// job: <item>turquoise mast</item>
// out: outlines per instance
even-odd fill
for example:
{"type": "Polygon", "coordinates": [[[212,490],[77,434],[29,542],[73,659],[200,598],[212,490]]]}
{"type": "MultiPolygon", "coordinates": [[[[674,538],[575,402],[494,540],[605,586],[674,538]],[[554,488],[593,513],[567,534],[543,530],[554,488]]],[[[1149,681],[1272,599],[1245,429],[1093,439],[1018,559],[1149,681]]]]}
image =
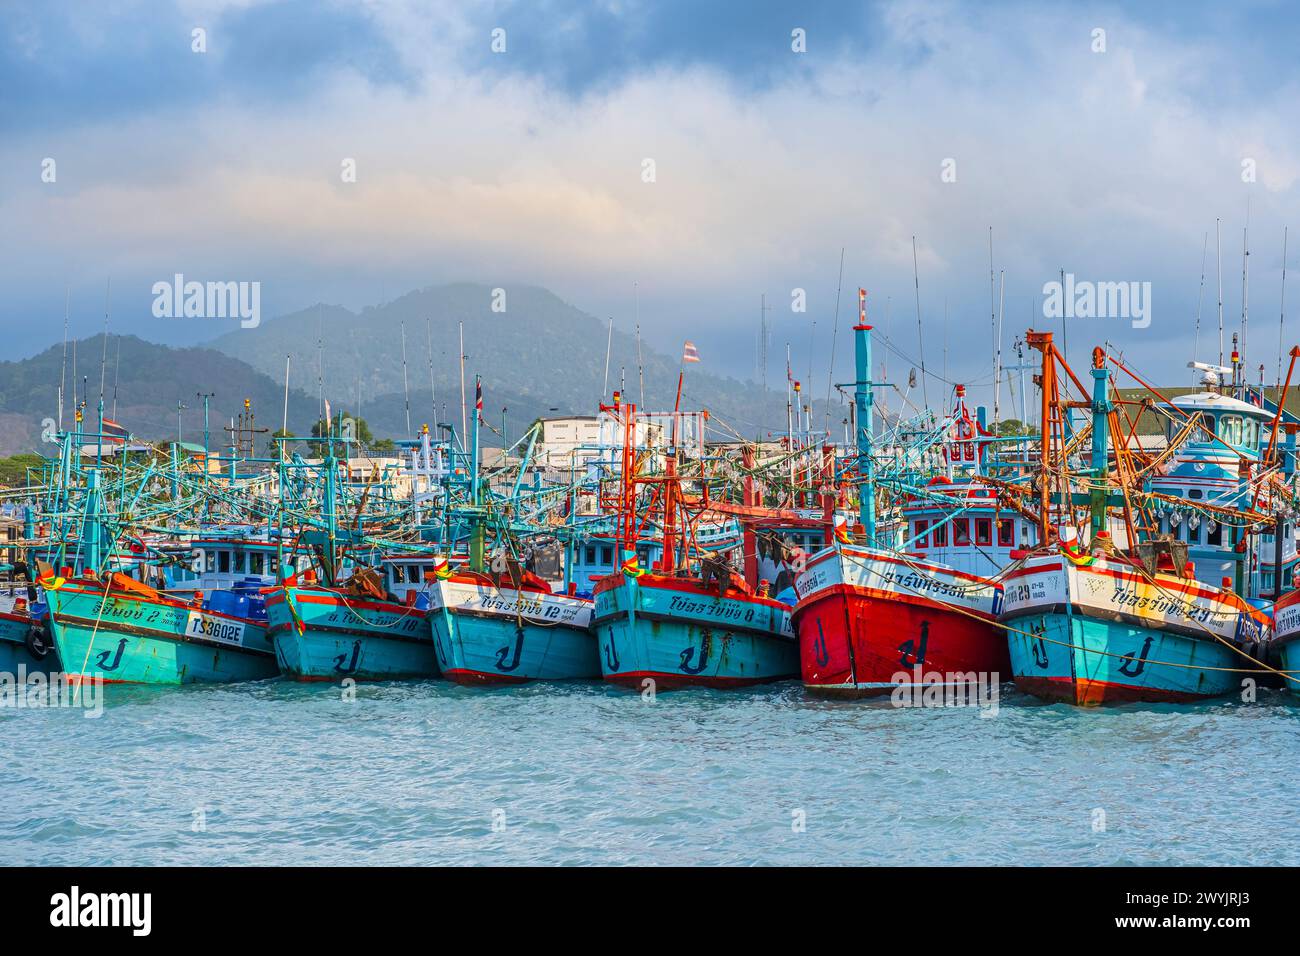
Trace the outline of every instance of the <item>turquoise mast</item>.
{"type": "Polygon", "coordinates": [[[470,501],[472,520],[469,555],[471,570],[481,572],[484,566],[485,528],[483,517],[479,512],[481,501],[479,478],[479,431],[482,403],[481,375],[475,374],[475,405],[471,431],[471,444],[469,468],[470,480],[470,501]]]}
{"type": "Polygon", "coordinates": [[[1090,539],[1095,541],[1100,533],[1107,530],[1108,474],[1109,416],[1113,408],[1108,395],[1109,372],[1105,365],[1104,352],[1096,347],[1093,354],[1093,367],[1091,371],[1093,377],[1091,459],[1090,464],[1092,485],[1090,491],[1090,539]]]}
{"type": "Polygon", "coordinates": [[[854,326],[855,340],[855,399],[857,465],[864,478],[859,494],[859,519],[863,527],[867,545],[874,545],[876,541],[875,476],[873,449],[873,395],[870,374],[871,362],[870,325],[866,324],[865,290],[860,290],[859,323],[854,326]]]}

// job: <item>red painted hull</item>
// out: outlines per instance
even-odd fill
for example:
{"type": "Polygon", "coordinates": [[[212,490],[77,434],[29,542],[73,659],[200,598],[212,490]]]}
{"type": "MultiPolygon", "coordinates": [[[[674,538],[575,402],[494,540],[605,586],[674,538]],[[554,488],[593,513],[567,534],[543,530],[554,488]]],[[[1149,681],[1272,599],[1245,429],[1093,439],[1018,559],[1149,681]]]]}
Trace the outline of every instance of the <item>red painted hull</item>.
{"type": "Polygon", "coordinates": [[[810,691],[825,696],[861,697],[890,694],[903,674],[905,683],[914,680],[919,663],[922,674],[982,674],[998,682],[1011,674],[1006,636],[992,622],[934,601],[837,584],[819,593],[795,612],[795,626],[799,637],[802,681],[810,691]]]}
{"type": "Polygon", "coordinates": [[[478,686],[493,685],[502,686],[529,683],[531,679],[498,674],[492,674],[465,668],[442,668],[442,676],[447,680],[462,686],[478,686]]]}

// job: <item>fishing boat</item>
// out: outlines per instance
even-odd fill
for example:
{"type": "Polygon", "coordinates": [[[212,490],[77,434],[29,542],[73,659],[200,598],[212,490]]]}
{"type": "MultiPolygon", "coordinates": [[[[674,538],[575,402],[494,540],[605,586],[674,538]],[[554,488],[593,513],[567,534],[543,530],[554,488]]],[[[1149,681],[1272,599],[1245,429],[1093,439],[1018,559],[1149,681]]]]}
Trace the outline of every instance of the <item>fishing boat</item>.
{"type": "Polygon", "coordinates": [[[546,582],[512,561],[502,561],[494,572],[463,569],[433,582],[430,591],[430,626],[441,672],[446,679],[465,685],[512,684],[536,680],[591,679],[601,675],[596,639],[590,629],[593,606],[592,599],[554,592],[546,582]]]}
{"type": "MultiPolygon", "coordinates": [[[[1115,468],[1126,516],[1129,511],[1125,443],[1119,440],[1116,411],[1109,392],[1110,377],[1103,349],[1093,350],[1091,409],[1091,455],[1084,479],[1088,509],[1087,542],[1069,519],[1074,503],[1063,458],[1066,439],[1056,368],[1058,364],[1073,378],[1048,333],[1029,332],[1028,343],[1043,354],[1042,474],[1039,483],[1042,536],[1048,545],[1008,575],[1002,622],[1006,628],[1016,686],[1043,699],[1086,705],[1119,702],[1177,702],[1207,699],[1230,692],[1254,663],[1244,651],[1268,638],[1270,618],[1233,591],[1228,577],[1217,587],[1197,580],[1186,542],[1158,537],[1125,549],[1116,545],[1111,533],[1111,437],[1115,437],[1115,468]],[[1052,501],[1053,473],[1059,483],[1052,501]],[[1061,521],[1053,530],[1050,515],[1061,521]]],[[[1126,539],[1135,540],[1134,520],[1125,517],[1126,539]]]]}
{"type": "MultiPolygon", "coordinates": [[[[590,631],[592,600],[575,593],[556,593],[544,579],[522,565],[516,556],[517,541],[508,522],[502,519],[480,477],[478,451],[482,381],[475,377],[476,411],[471,432],[470,501],[458,514],[469,530],[468,562],[457,570],[444,560],[429,577],[429,625],[442,676],[463,685],[517,684],[532,681],[594,678],[601,675],[595,640],[590,631]],[[496,533],[495,552],[490,561],[485,558],[489,528],[496,533]]],[[[540,425],[536,423],[528,435],[528,446],[506,504],[518,503],[521,483],[540,425]]]]}
{"type": "Polygon", "coordinates": [[[950,469],[969,466],[958,482],[941,475],[939,488],[918,489],[904,512],[913,534],[903,548],[885,548],[877,533],[870,334],[863,302],[855,332],[856,377],[855,398],[858,457],[860,542],[842,528],[831,545],[811,556],[795,582],[797,598],[793,621],[799,637],[801,676],[807,690],[822,696],[852,697],[882,695],[906,684],[967,685],[978,678],[997,684],[1008,671],[1007,646],[995,622],[1002,597],[1001,586],[991,577],[1016,542],[1016,522],[999,510],[991,493],[969,480],[985,449],[959,389],[947,452],[950,469]],[[984,562],[968,571],[953,565],[957,560],[984,562]]]}
{"type": "Polygon", "coordinates": [[[398,600],[383,588],[381,574],[362,568],[337,585],[318,583],[310,569],[269,591],[265,598],[269,632],[281,672],[298,681],[380,680],[437,677],[438,669],[426,615],[429,605],[426,593],[412,589],[404,600],[398,600]]]}
{"type": "Polygon", "coordinates": [[[601,407],[618,418],[624,427],[621,476],[617,506],[620,571],[596,581],[593,626],[600,644],[600,664],[605,681],[638,689],[669,689],[690,686],[737,687],[791,678],[798,674],[798,649],[791,626],[789,605],[759,592],[723,558],[702,551],[694,542],[690,529],[699,522],[706,505],[687,502],[677,470],[679,425],[673,420],[663,476],[638,475],[637,415],[634,403],[601,407]],[[661,534],[658,559],[648,570],[638,561],[637,548],[646,527],[657,519],[661,534]],[[638,495],[648,491],[650,504],[638,515],[638,495]]]}
{"type": "Polygon", "coordinates": [[[1227,589],[1204,586],[1188,573],[1175,572],[1175,564],[1186,555],[1179,549],[1170,555],[1163,569],[1116,555],[1090,554],[1086,565],[1077,563],[1073,551],[1034,557],[1008,576],[1003,622],[1007,627],[1014,679],[1019,688],[1043,699],[1085,705],[1119,702],[1185,702],[1221,696],[1239,686],[1248,661],[1240,651],[1246,643],[1258,643],[1269,633],[1269,617],[1227,589]]]}
{"type": "Polygon", "coordinates": [[[49,570],[38,579],[49,606],[50,629],[64,670],[71,681],[94,680],[109,683],[176,684],[254,680],[274,677],[279,672],[268,636],[260,579],[186,600],[167,595],[118,571],[100,575],[90,571],[68,579],[49,570]]]}
{"type": "Polygon", "coordinates": [[[22,673],[50,673],[59,669],[58,655],[49,636],[44,618],[45,605],[38,603],[30,603],[26,597],[0,596],[0,673],[15,675],[22,673]]]}
{"type": "Polygon", "coordinates": [[[1300,590],[1293,590],[1285,595],[1276,602],[1274,609],[1274,635],[1272,643],[1276,653],[1276,658],[1280,669],[1284,674],[1283,686],[1293,694],[1300,694],[1300,590]]]}

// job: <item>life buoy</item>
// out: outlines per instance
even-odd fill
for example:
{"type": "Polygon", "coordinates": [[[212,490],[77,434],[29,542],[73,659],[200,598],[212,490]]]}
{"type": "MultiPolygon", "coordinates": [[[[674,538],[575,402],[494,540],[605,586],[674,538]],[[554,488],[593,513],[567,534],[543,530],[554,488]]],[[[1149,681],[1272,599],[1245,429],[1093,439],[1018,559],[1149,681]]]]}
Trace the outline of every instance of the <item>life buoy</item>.
{"type": "Polygon", "coordinates": [[[49,654],[51,647],[44,629],[37,627],[32,627],[27,632],[24,643],[28,651],[35,660],[41,661],[49,654]]]}

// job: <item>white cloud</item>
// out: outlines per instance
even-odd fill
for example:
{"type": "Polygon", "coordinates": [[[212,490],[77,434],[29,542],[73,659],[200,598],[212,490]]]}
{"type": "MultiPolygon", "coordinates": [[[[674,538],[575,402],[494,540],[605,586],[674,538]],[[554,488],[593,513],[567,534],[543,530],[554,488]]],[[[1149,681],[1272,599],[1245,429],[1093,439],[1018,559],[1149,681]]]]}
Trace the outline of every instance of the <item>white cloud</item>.
{"type": "MultiPolygon", "coordinates": [[[[53,145],[11,141],[0,153],[10,167],[47,153],[61,157],[59,199],[33,181],[10,191],[5,214],[25,223],[23,243],[0,267],[6,282],[19,281],[41,257],[105,273],[137,268],[163,275],[207,261],[222,275],[418,275],[427,280],[505,276],[549,286],[600,313],[628,300],[633,278],[658,289],[668,341],[706,312],[712,323],[700,346],[751,332],[759,291],[781,298],[793,284],[820,288],[825,309],[840,246],[848,247],[846,284],[911,304],[912,235],[917,237],[923,308],[937,322],[945,295],[951,304],[953,348],[977,379],[987,347],[987,226],[994,225],[998,267],[1007,269],[1009,328],[1027,326],[1033,294],[1061,266],[1083,277],[1156,280],[1156,329],[1190,338],[1185,302],[1194,301],[1202,235],[1218,214],[1238,229],[1247,196],[1239,177],[1241,156],[1256,156],[1261,174],[1251,213],[1263,233],[1295,215],[1300,144],[1291,116],[1294,87],[1261,92],[1251,104],[1200,104],[1195,97],[1225,53],[1149,35],[1110,13],[1106,54],[1088,49],[1096,12],[1038,11],[899,3],[884,20],[890,35],[859,57],[813,62],[813,74],[752,91],[705,67],[635,73],[610,90],[575,99],[533,77],[457,67],[449,51],[480,39],[453,11],[430,22],[409,5],[374,5],[373,15],[424,79],[415,93],[340,75],[313,99],[270,110],[229,101],[201,110],[142,116],[127,124],[66,130],[53,145]],[[357,159],[358,183],[339,182],[342,158],[357,159]],[[939,180],[944,159],[956,160],[957,183],[939,180]],[[641,181],[641,162],[655,160],[657,182],[641,181]]],[[[1187,358],[1117,325],[1092,334],[1127,339],[1130,353],[1168,370],[1187,358]]]]}

